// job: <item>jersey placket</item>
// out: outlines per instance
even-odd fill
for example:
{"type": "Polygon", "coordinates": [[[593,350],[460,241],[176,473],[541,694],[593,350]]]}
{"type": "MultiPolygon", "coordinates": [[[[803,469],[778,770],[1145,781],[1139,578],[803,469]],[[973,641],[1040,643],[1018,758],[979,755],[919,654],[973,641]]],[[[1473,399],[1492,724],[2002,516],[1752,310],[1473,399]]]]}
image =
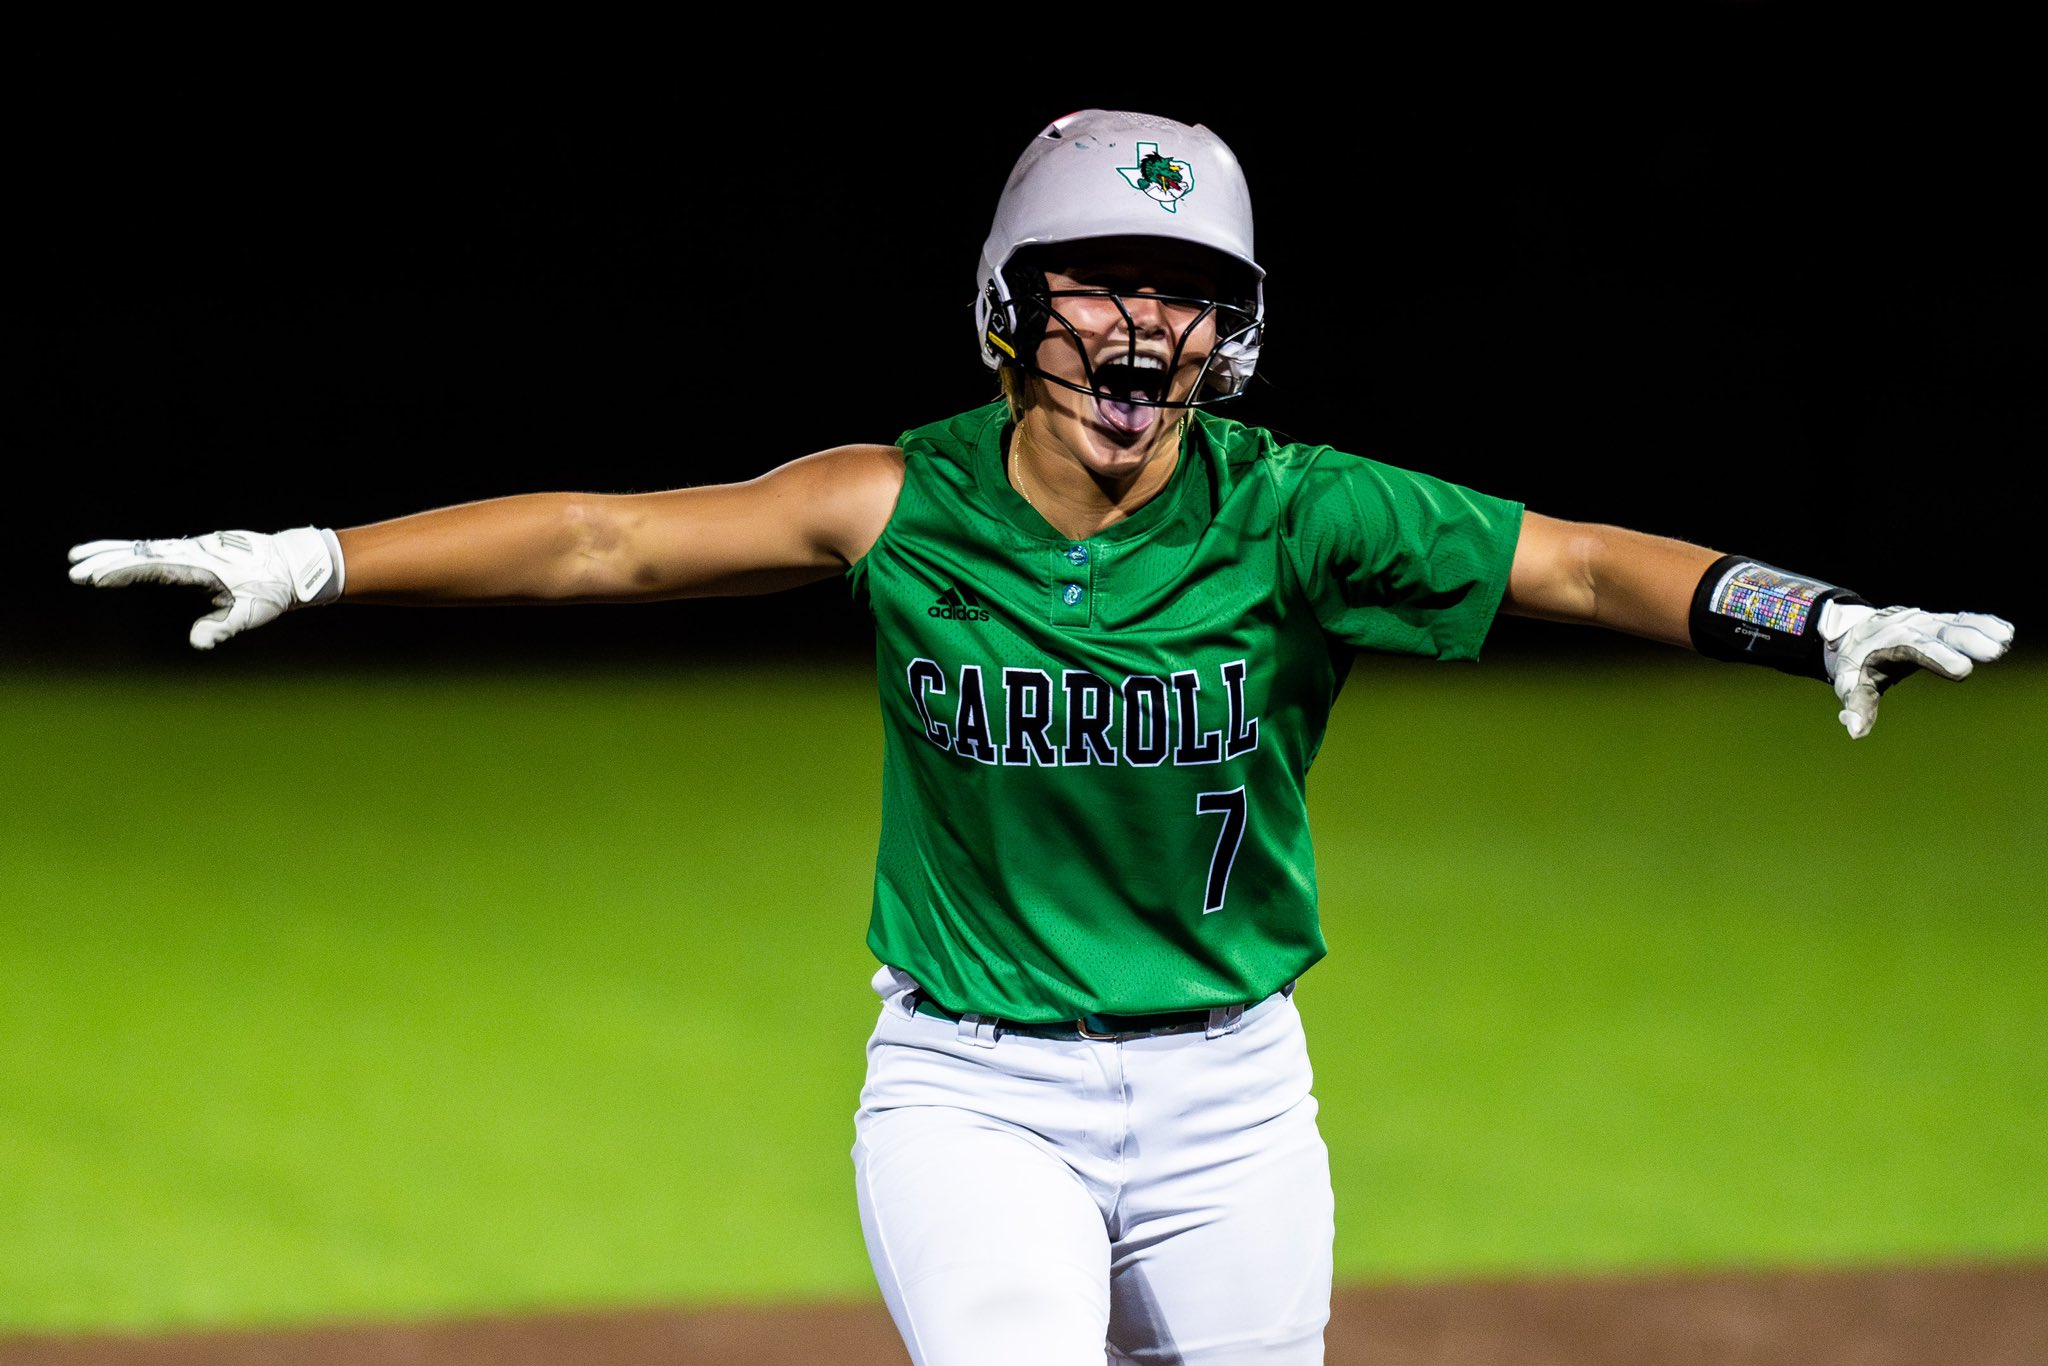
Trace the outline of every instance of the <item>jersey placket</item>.
{"type": "Polygon", "coordinates": [[[1050,580],[1052,597],[1050,620],[1055,626],[1085,628],[1091,625],[1094,594],[1094,565],[1096,557],[1088,543],[1080,542],[1052,550],[1050,580]]]}

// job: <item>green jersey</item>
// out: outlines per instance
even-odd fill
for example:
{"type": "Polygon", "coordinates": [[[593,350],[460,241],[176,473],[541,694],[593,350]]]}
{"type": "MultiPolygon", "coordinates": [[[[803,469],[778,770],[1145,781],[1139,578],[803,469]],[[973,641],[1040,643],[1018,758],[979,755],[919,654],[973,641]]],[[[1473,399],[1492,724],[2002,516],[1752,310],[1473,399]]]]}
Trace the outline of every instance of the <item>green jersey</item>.
{"type": "Polygon", "coordinates": [[[884,733],[882,820],[868,946],[950,1010],[1031,1022],[1221,1006],[1258,1000],[1287,984],[1323,956],[1305,781],[1355,649],[1474,659],[1502,600],[1523,506],[1322,446],[1283,443],[1267,431],[1195,411],[1169,485],[1134,515],[1081,542],[1064,539],[1015,492],[1003,473],[1004,405],[999,402],[904,434],[904,486],[890,522],[848,578],[873,615],[884,733]]]}

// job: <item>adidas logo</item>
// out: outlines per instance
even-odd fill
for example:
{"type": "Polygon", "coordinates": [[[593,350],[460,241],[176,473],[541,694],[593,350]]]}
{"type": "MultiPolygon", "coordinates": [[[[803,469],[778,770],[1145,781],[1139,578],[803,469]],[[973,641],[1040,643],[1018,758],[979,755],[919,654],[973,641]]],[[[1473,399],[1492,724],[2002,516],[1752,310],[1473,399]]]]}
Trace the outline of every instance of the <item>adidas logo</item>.
{"type": "Polygon", "coordinates": [[[991,615],[977,595],[971,591],[953,587],[942,592],[927,612],[933,618],[969,621],[988,621],[991,615]]]}

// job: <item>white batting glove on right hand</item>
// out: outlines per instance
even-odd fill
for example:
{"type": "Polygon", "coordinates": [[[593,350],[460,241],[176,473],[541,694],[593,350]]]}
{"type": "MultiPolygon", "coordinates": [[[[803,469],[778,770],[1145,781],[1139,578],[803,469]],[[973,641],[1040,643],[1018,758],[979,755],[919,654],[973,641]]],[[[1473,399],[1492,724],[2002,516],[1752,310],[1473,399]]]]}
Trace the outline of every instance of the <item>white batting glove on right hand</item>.
{"type": "Polygon", "coordinates": [[[305,526],[273,535],[243,531],[222,531],[195,538],[132,541],[98,540],[73,546],[69,552],[71,582],[94,587],[122,587],[145,582],[209,589],[216,610],[194,621],[188,637],[193,648],[206,650],[239,633],[262,625],[295,608],[329,603],[341,595],[345,573],[339,543],[331,530],[305,526]]]}
{"type": "Polygon", "coordinates": [[[1917,669],[1925,669],[1945,679],[1958,682],[1968,676],[1976,663],[1993,661],[2006,654],[2015,633],[2010,623],[1996,616],[1972,613],[1933,613],[1902,605],[1879,609],[1863,604],[1829,600],[1822,604],[1819,626],[1826,643],[1826,664],[1842,709],[1838,716],[1852,739],[1860,739],[1872,730],[1881,694],[1917,669]]]}

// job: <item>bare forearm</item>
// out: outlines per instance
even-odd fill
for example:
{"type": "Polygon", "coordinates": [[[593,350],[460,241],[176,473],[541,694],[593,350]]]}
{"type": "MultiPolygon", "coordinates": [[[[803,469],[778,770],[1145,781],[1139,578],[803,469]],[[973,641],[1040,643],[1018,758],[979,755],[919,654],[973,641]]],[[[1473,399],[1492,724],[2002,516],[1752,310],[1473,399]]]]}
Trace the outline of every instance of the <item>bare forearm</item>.
{"type": "Polygon", "coordinates": [[[1595,626],[1689,648],[1692,644],[1689,622],[1691,600],[1703,574],[1720,556],[1720,551],[1679,540],[1602,524],[1565,522],[1529,513],[1517,553],[1505,610],[1518,615],[1595,626]]]}
{"type": "Polygon", "coordinates": [[[477,501],[337,531],[346,565],[345,599],[376,602],[497,602],[560,601],[617,596],[622,588],[614,562],[619,537],[599,498],[574,493],[543,493],[477,501]]]}
{"type": "Polygon", "coordinates": [[[616,602],[775,592],[838,573],[867,550],[891,513],[902,478],[900,453],[889,447],[858,444],[805,456],[749,481],[635,494],[548,493],[513,496],[453,506],[337,532],[345,564],[343,598],[360,601],[407,603],[616,602]]]}

